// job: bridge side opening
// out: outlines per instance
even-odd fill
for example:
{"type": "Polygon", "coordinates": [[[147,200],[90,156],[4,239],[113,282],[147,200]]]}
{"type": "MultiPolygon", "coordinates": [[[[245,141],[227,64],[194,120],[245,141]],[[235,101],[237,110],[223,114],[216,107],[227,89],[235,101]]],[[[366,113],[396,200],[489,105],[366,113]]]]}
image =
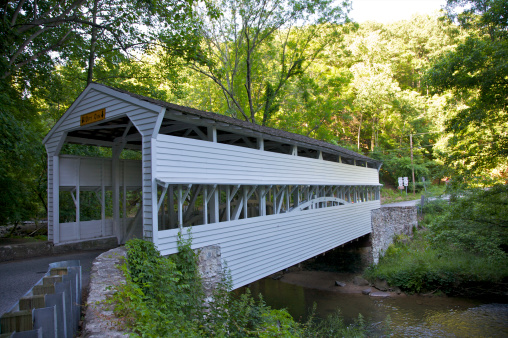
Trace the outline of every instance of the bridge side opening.
{"type": "Polygon", "coordinates": [[[194,184],[172,184],[158,180],[158,231],[215,223],[225,222],[256,217],[266,216],[317,209],[335,207],[348,204],[360,203],[379,200],[380,186],[345,186],[323,185],[226,185],[194,184]]]}

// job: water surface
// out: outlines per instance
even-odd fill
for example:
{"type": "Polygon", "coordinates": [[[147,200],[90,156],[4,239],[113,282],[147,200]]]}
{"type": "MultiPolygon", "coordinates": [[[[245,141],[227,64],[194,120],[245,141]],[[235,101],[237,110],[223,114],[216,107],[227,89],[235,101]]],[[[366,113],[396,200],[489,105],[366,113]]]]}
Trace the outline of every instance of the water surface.
{"type": "Polygon", "coordinates": [[[274,308],[286,308],[296,320],[304,321],[315,301],[317,305],[317,316],[325,317],[339,309],[346,323],[353,323],[360,313],[371,323],[373,323],[377,334],[382,334],[381,329],[384,322],[389,318],[391,331],[390,335],[394,337],[508,337],[508,304],[490,303],[483,303],[477,300],[448,297],[403,296],[391,298],[376,298],[359,294],[345,294],[328,291],[317,290],[286,283],[282,281],[266,278],[253,283],[249,287],[254,296],[261,293],[267,304],[274,308]]]}

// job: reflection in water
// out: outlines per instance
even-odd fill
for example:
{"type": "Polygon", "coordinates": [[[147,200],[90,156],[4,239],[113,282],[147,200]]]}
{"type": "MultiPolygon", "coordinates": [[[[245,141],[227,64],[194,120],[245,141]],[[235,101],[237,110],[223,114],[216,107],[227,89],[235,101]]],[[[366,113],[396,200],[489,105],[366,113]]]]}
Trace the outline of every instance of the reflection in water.
{"type": "Polygon", "coordinates": [[[508,337],[508,304],[483,304],[478,301],[457,298],[435,297],[405,296],[393,298],[375,298],[359,294],[341,294],[333,292],[310,289],[266,278],[251,284],[250,289],[253,295],[262,294],[267,304],[274,308],[286,308],[295,319],[301,321],[305,320],[315,301],[317,305],[317,315],[322,318],[334,312],[338,307],[346,323],[352,323],[360,312],[370,323],[383,323],[389,315],[391,323],[391,336],[396,337],[508,337]]]}

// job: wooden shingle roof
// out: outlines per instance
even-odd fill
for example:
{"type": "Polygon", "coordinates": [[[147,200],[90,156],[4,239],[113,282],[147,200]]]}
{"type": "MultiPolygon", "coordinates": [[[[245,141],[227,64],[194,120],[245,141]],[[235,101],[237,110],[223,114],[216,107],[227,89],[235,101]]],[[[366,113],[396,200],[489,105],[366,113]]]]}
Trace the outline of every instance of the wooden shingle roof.
{"type": "Polygon", "coordinates": [[[167,109],[167,110],[179,112],[190,115],[196,116],[205,119],[227,124],[249,130],[266,135],[293,141],[320,148],[334,154],[340,155],[345,157],[372,163],[379,167],[382,162],[368,157],[348,149],[306,136],[256,124],[215,113],[200,110],[163,101],[140,95],[124,90],[100,84],[96,84],[130,96],[136,99],[150,103],[167,109]]]}

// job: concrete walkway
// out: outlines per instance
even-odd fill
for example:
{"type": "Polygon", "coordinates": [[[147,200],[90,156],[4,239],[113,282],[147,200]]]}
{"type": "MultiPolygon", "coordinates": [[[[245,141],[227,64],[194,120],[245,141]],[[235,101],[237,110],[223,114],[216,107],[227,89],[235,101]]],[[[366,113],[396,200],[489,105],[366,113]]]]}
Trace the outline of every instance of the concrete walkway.
{"type": "Polygon", "coordinates": [[[90,272],[93,260],[100,254],[108,250],[93,250],[95,251],[75,252],[66,254],[49,256],[47,257],[34,258],[5,262],[0,263],[0,316],[11,308],[34,284],[38,282],[47,271],[50,263],[69,260],[80,260],[82,271],[82,285],[84,290],[88,287],[90,278],[90,272]]]}

